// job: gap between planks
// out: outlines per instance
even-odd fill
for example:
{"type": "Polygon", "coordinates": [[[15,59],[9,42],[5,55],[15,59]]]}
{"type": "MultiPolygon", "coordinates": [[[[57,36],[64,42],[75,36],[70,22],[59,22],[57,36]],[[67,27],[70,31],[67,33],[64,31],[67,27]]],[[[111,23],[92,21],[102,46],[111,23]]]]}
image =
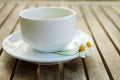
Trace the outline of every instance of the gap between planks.
{"type": "MultiPolygon", "coordinates": [[[[80,8],[82,12],[84,19],[88,27],[88,29],[89,29],[91,34],[96,46],[97,50],[98,51],[100,56],[105,68],[106,68],[105,61],[101,54],[101,53],[97,44],[96,40],[92,31],[89,24],[85,14],[83,11],[85,9],[82,9],[81,5],[80,8]]],[[[87,5],[87,7],[88,7],[88,6],[87,5]]],[[[110,75],[109,76],[110,78],[110,75]]]]}
{"type": "MultiPolygon", "coordinates": [[[[116,29],[114,24],[112,24],[112,22],[109,20],[109,18],[107,18],[108,15],[106,15],[104,11],[101,10],[102,9],[96,6],[96,8],[93,8],[92,6],[91,10],[93,14],[94,14],[98,21],[98,20],[102,28],[103,28],[107,35],[116,49],[118,53],[120,55],[119,53],[120,53],[120,37],[118,37],[120,33],[117,29],[116,29]],[[100,18],[99,16],[101,16],[100,18]],[[100,12],[98,13],[98,12],[100,12]],[[98,14],[100,14],[98,15],[98,14]],[[104,17],[104,19],[103,18],[104,17]],[[103,20],[105,20],[103,21],[103,20]],[[93,8],[93,9],[92,8],[93,8]],[[96,11],[95,11],[96,10],[96,11]],[[105,22],[106,21],[106,22],[105,22]]],[[[104,7],[103,7],[104,8],[104,7]]]]}
{"type": "MultiPolygon", "coordinates": [[[[10,13],[8,17],[0,29],[0,34],[4,34],[0,36],[0,50],[2,47],[2,42],[6,36],[7,36],[11,33],[18,21],[18,17],[17,19],[18,15],[18,12],[17,14],[18,10],[19,9],[21,9],[17,6],[13,9],[11,9],[15,11],[11,12],[11,15],[10,13]]],[[[8,9],[8,8],[7,7],[7,9],[8,9]]]]}
{"type": "MultiPolygon", "coordinates": [[[[97,20],[91,12],[88,6],[83,6],[82,9],[83,13],[84,12],[86,20],[88,24],[91,31],[92,32],[96,42],[99,50],[100,50],[100,55],[103,55],[101,57],[106,61],[103,61],[103,62],[108,65],[104,65],[107,66],[106,69],[108,67],[107,71],[109,69],[108,75],[109,74],[111,74],[108,76],[112,79],[118,79],[119,70],[119,66],[120,66],[118,62],[119,62],[120,59],[115,49],[109,39],[106,35],[102,28],[101,27],[99,23],[99,21],[97,21],[97,20]],[[116,63],[114,63],[115,60],[116,63]],[[118,71],[115,70],[118,69],[118,71]],[[110,71],[112,73],[109,73],[110,71]],[[109,47],[108,45],[109,43],[109,47]],[[108,54],[109,52],[109,56],[108,54]],[[112,74],[112,78],[111,76],[112,74]],[[102,40],[104,41],[101,41],[102,40]]],[[[94,8],[96,8],[95,6],[94,8]]]]}
{"type": "MultiPolygon", "coordinates": [[[[0,71],[0,74],[1,74],[0,77],[1,80],[11,79],[12,76],[13,76],[13,73],[14,73],[14,69],[17,63],[17,60],[10,56],[8,55],[3,50],[2,55],[0,56],[0,61],[2,61],[0,62],[1,64],[0,70],[2,70],[2,71],[0,71]],[[4,60],[4,59],[6,59],[4,60]],[[8,68],[9,67],[9,68],[8,68]],[[7,75],[6,75],[7,74],[7,75]]],[[[8,31],[8,33],[6,34],[6,36],[9,35],[12,31],[14,29],[14,26],[16,26],[17,23],[17,19],[14,19],[17,18],[16,15],[19,14],[17,13],[20,10],[23,9],[23,7],[20,8],[18,8],[18,6],[16,6],[16,8],[14,8],[14,11],[10,14],[12,16],[8,17],[7,21],[10,21],[12,23],[11,21],[11,17],[13,18],[13,23],[14,25],[9,25],[9,28],[12,28],[8,31]],[[13,18],[13,15],[15,18],[13,18]],[[14,23],[15,23],[15,24],[14,23]]],[[[6,27],[6,26],[3,26],[3,27],[6,27]]],[[[8,23],[9,23],[9,22],[8,23]]],[[[8,25],[7,26],[8,26],[8,25]]],[[[3,29],[4,29],[4,28],[3,29]]],[[[6,31],[6,30],[5,30],[6,31]]]]}
{"type": "Polygon", "coordinates": [[[110,21],[111,19],[111,21],[120,32],[120,16],[117,14],[116,13],[114,9],[112,9],[112,6],[100,6],[101,9],[106,15],[109,19],[110,21]]]}
{"type": "MultiPolygon", "coordinates": [[[[85,64],[87,69],[87,73],[89,77],[90,80],[97,79],[99,78],[99,80],[109,80],[108,76],[104,67],[102,61],[96,48],[95,46],[95,51],[92,53],[90,57],[83,59],[85,60],[85,64]],[[95,75],[97,76],[94,76],[95,75]]],[[[78,26],[80,27],[77,27],[81,29],[79,30],[82,30],[92,35],[92,36],[95,42],[95,40],[93,34],[90,30],[88,26],[89,26],[87,22],[86,23],[86,19],[83,12],[82,11],[81,7],[79,6],[75,7],[74,10],[75,8],[78,14],[79,12],[79,19],[80,17],[79,21],[79,25],[78,26]]]]}
{"type": "MultiPolygon", "coordinates": [[[[37,77],[36,79],[38,80],[41,79],[42,80],[43,79],[44,80],[45,77],[42,77],[43,74],[44,76],[48,74],[48,73],[51,69],[51,67],[49,66],[40,67],[40,65],[38,65],[37,70],[37,75],[36,73],[37,77]],[[44,75],[44,70],[46,69],[43,68],[47,67],[49,68],[45,68],[47,69],[47,71],[44,75]],[[41,71],[41,69],[42,69],[42,70],[41,71]]],[[[22,70],[22,69],[24,66],[21,68],[20,64],[21,66],[23,63],[22,61],[21,64],[20,62],[18,66],[17,64],[17,68],[13,78],[15,80],[21,79],[19,80],[24,79],[26,79],[24,80],[29,79],[27,76],[27,78],[22,76],[23,75],[19,73],[20,71],[18,70],[22,70]]],[[[51,73],[51,79],[54,78],[54,77],[51,73]],[[52,76],[53,76],[53,77],[52,78],[52,76]]],[[[49,76],[48,78],[46,77],[47,80],[49,78],[50,80],[49,76]]],[[[27,71],[25,75],[29,74],[27,73],[27,71]]],[[[57,76],[56,78],[53,80],[56,80],[57,76]]],[[[33,79],[33,78],[29,78],[31,79],[33,79]]],[[[24,72],[23,70],[22,72],[24,72]]],[[[34,73],[33,75],[35,75],[34,73]]],[[[53,65],[53,67],[54,67],[54,66],[53,65]]],[[[53,69],[54,71],[54,68],[53,69]]],[[[57,71],[57,70],[56,69],[56,71],[57,71]]]]}

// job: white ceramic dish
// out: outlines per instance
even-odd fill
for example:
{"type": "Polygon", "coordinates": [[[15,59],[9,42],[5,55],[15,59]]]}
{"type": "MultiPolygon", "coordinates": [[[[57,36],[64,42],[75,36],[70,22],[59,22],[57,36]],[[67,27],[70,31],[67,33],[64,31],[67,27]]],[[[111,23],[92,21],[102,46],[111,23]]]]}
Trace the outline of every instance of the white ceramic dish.
{"type": "MultiPolygon", "coordinates": [[[[47,65],[45,64],[49,65],[61,63],[66,62],[75,58],[79,57],[79,54],[77,54],[69,56],[65,56],[55,53],[46,53],[37,51],[33,49],[26,43],[21,39],[21,34],[20,32],[16,32],[10,35],[5,39],[4,38],[3,44],[3,48],[7,53],[8,54],[18,59],[34,63],[36,63],[44,65],[44,64],[47,65]]],[[[90,37],[85,33],[77,30],[76,29],[76,33],[74,38],[64,49],[68,48],[72,50],[75,48],[75,42],[79,40],[80,40],[80,38],[82,39],[81,35],[82,36],[90,37]]],[[[70,53],[63,53],[66,54],[72,54],[70,53]]]]}

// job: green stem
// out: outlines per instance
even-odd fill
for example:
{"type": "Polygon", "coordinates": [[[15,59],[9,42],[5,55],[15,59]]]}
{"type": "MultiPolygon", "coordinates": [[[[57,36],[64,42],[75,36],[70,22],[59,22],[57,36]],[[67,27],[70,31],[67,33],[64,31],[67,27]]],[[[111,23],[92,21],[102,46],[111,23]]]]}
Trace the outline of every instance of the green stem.
{"type": "Polygon", "coordinates": [[[56,51],[59,52],[67,52],[72,50],[59,50],[61,51],[56,51]]]}
{"type": "Polygon", "coordinates": [[[53,52],[56,54],[58,54],[64,56],[71,56],[76,54],[80,52],[77,52],[73,54],[62,54],[58,52],[53,52]]]}

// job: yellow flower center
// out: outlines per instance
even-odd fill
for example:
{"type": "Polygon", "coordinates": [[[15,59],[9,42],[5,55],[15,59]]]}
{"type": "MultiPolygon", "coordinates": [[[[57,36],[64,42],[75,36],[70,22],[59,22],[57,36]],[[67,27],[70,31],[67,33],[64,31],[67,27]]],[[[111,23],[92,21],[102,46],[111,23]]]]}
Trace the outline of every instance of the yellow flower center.
{"type": "Polygon", "coordinates": [[[92,45],[90,41],[88,41],[87,44],[88,47],[92,47],[92,45]]]}
{"type": "Polygon", "coordinates": [[[79,47],[79,51],[84,51],[85,50],[85,46],[84,45],[80,45],[79,47]]]}

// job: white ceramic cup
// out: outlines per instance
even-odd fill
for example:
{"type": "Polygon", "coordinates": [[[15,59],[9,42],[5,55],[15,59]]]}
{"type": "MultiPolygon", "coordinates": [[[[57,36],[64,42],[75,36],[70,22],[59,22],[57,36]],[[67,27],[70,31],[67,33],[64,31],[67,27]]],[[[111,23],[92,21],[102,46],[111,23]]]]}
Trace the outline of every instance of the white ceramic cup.
{"type": "Polygon", "coordinates": [[[76,15],[75,11],[74,11],[70,9],[59,7],[40,7],[42,8],[37,8],[27,9],[23,11],[19,14],[20,18],[21,25],[21,29],[22,39],[27,43],[34,49],[39,50],[37,51],[48,52],[54,52],[59,50],[65,46],[73,39],[75,32],[75,27],[76,23],[75,16],[76,15]]]}

